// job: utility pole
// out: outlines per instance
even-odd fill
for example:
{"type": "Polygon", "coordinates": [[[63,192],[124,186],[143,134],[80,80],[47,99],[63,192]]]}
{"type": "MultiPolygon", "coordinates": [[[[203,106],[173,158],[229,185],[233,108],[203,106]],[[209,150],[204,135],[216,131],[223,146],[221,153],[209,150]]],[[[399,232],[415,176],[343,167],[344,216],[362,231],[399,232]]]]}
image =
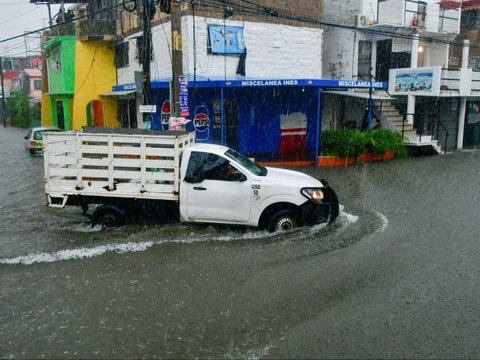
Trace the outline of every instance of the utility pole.
{"type": "Polygon", "coordinates": [[[171,24],[172,34],[171,32],[172,40],[172,110],[172,116],[180,116],[180,98],[179,100],[180,90],[179,77],[183,75],[182,43],[181,20],[181,14],[182,12],[180,0],[171,0],[171,24]]]}
{"type": "Polygon", "coordinates": [[[0,58],[0,75],[1,81],[2,101],[2,110],[3,124],[5,128],[6,126],[6,115],[5,98],[4,83],[3,64],[3,60],[1,56],[0,58]]]}
{"type": "Polygon", "coordinates": [[[51,12],[50,0],[48,0],[47,4],[49,17],[49,25],[51,28],[53,24],[51,12]]]}
{"type": "MultiPolygon", "coordinates": [[[[155,6],[152,0],[143,0],[143,11],[142,15],[143,23],[143,66],[142,70],[143,74],[142,85],[143,83],[142,105],[149,105],[150,99],[150,76],[151,78],[150,69],[152,49],[152,42],[151,21],[155,13],[155,6]]],[[[150,119],[150,113],[143,113],[143,121],[144,123],[150,119]]]]}

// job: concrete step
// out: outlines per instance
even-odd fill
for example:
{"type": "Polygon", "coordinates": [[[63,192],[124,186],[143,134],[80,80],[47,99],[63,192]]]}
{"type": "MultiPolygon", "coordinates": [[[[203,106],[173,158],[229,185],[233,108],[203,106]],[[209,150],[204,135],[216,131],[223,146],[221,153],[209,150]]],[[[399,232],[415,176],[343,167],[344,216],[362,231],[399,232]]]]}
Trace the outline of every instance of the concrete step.
{"type": "Polygon", "coordinates": [[[402,116],[400,112],[398,110],[394,109],[383,109],[379,112],[382,114],[389,115],[398,115],[402,116]]]}
{"type": "Polygon", "coordinates": [[[437,140],[433,140],[431,136],[422,136],[421,140],[420,138],[417,134],[416,136],[408,137],[408,142],[406,142],[406,144],[411,145],[423,146],[424,145],[430,145],[435,144],[433,145],[438,145],[438,141],[437,140]]]}
{"type": "Polygon", "coordinates": [[[391,116],[387,117],[390,122],[401,123],[405,122],[404,121],[403,116],[397,115],[393,115],[395,116],[391,116]]]}

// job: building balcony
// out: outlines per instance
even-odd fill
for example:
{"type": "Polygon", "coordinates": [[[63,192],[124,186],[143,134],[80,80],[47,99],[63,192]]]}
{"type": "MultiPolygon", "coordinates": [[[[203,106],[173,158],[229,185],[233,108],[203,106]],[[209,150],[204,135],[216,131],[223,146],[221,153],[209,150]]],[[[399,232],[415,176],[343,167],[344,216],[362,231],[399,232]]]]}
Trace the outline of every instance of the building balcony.
{"type": "Polygon", "coordinates": [[[431,34],[458,34],[460,30],[461,10],[461,2],[456,0],[448,1],[426,0],[422,1],[418,0],[387,0],[378,3],[376,11],[376,26],[385,26],[401,28],[408,28],[422,32],[427,32],[431,34]]]}
{"type": "Polygon", "coordinates": [[[82,19],[78,21],[77,36],[78,40],[82,41],[109,40],[113,41],[117,39],[118,32],[117,29],[117,20],[105,19],[82,19]]]}
{"type": "Polygon", "coordinates": [[[58,24],[50,30],[50,36],[77,36],[77,39],[81,41],[97,41],[101,40],[108,41],[113,41],[117,40],[118,33],[117,28],[117,20],[105,19],[81,19],[77,21],[58,24]]]}
{"type": "Polygon", "coordinates": [[[61,23],[50,29],[50,35],[53,36],[74,36],[75,34],[75,24],[73,23],[61,23]]]}
{"type": "Polygon", "coordinates": [[[453,92],[458,93],[459,96],[478,96],[480,92],[480,71],[475,71],[466,67],[465,69],[451,70],[446,69],[442,69],[441,82],[441,86],[440,88],[442,92],[453,92]]]}

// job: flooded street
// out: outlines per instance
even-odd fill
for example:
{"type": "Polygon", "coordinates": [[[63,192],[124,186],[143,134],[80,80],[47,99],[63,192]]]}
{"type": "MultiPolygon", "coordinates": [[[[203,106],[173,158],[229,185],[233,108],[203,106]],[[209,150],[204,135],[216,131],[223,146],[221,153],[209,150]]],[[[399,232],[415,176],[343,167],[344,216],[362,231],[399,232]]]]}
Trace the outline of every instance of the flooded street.
{"type": "Polygon", "coordinates": [[[258,230],[181,224],[148,226],[132,225],[112,230],[93,229],[78,208],[53,209],[47,207],[43,189],[43,158],[29,156],[24,147],[25,130],[0,127],[0,157],[2,165],[0,184],[1,215],[0,232],[0,358],[387,358],[480,358],[480,208],[480,151],[460,151],[452,154],[333,169],[302,169],[313,176],[326,178],[337,192],[342,208],[340,216],[333,224],[301,229],[277,236],[258,230]]]}

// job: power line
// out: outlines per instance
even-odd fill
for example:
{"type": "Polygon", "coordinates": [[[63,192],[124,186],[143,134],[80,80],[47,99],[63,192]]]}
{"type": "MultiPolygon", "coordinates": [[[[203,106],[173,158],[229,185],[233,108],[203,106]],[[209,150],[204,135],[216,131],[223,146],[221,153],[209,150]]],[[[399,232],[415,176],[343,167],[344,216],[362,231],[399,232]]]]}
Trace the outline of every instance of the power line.
{"type": "MultiPolygon", "coordinates": [[[[213,0],[196,0],[195,4],[197,11],[202,8],[207,11],[212,11],[213,8],[223,12],[226,5],[227,5],[240,12],[255,15],[259,15],[304,23],[314,25],[362,32],[374,35],[413,40],[415,38],[426,42],[465,47],[464,41],[446,40],[437,38],[416,33],[416,29],[411,30],[407,29],[410,33],[400,33],[393,31],[383,30],[373,27],[359,27],[342,24],[325,22],[317,19],[302,16],[285,14],[280,8],[268,7],[251,0],[240,0],[248,5],[242,5],[237,2],[229,0],[223,0],[223,5],[213,0]]],[[[23,34],[0,40],[0,44],[27,36],[33,34],[52,29],[77,20],[96,14],[116,8],[135,1],[136,0],[123,0],[117,4],[82,16],[77,16],[68,21],[26,32],[23,34]]],[[[469,43],[467,46],[471,48],[480,48],[480,45],[469,43]]],[[[191,0],[179,0],[182,2],[191,2],[191,0]]]]}
{"type": "Polygon", "coordinates": [[[27,36],[32,34],[39,33],[62,26],[66,24],[74,22],[74,21],[89,17],[90,16],[102,13],[106,11],[121,7],[122,5],[128,3],[136,1],[134,0],[124,0],[113,6],[103,8],[97,11],[95,11],[85,15],[72,17],[70,20],[58,23],[50,26],[46,26],[42,28],[30,31],[24,32],[24,34],[14,36],[4,39],[0,40],[0,44],[27,36]]]}
{"type": "MultiPolygon", "coordinates": [[[[285,13],[280,9],[272,7],[266,7],[263,5],[250,0],[241,0],[241,1],[257,7],[256,9],[248,6],[244,6],[230,0],[224,0],[225,3],[241,12],[257,15],[269,16],[282,19],[306,23],[314,25],[320,25],[327,27],[343,29],[368,33],[372,35],[386,36],[394,38],[411,39],[417,38],[422,41],[462,47],[466,45],[461,41],[449,40],[440,39],[433,37],[415,33],[417,29],[407,30],[411,33],[399,33],[387,30],[382,30],[377,28],[359,27],[342,24],[330,23],[307,17],[290,15],[285,13]]],[[[223,9],[223,4],[220,4],[214,0],[196,0],[196,6],[203,6],[203,8],[208,10],[212,8],[223,9]]],[[[468,46],[472,48],[480,48],[480,45],[470,43],[468,46]]]]}

